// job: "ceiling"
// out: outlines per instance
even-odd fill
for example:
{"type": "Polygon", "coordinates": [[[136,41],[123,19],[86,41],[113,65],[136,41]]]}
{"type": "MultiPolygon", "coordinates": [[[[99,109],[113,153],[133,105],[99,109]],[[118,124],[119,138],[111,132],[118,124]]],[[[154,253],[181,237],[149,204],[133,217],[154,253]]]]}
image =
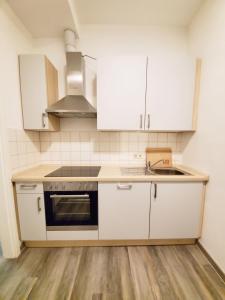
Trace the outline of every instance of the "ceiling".
{"type": "Polygon", "coordinates": [[[52,37],[57,37],[62,36],[63,30],[67,28],[73,29],[79,37],[79,24],[88,24],[133,25],[170,25],[185,26],[189,24],[193,16],[205,0],[8,0],[9,4],[25,26],[35,38],[52,37]]]}
{"type": "Polygon", "coordinates": [[[67,0],[7,0],[13,10],[23,23],[28,30],[29,30],[33,37],[39,38],[44,37],[55,37],[62,36],[63,30],[67,28],[74,29],[74,20],[71,11],[70,7],[67,0]]]}
{"type": "Polygon", "coordinates": [[[80,24],[112,24],[119,25],[117,24],[126,25],[170,25],[185,26],[189,24],[193,16],[197,11],[204,0],[73,0],[76,6],[80,24]]]}

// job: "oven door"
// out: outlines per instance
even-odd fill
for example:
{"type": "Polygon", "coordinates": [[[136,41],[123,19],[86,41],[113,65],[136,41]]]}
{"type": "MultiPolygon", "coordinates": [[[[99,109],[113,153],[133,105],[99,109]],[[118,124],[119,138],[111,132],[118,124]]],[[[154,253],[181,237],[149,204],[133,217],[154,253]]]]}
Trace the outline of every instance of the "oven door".
{"type": "Polygon", "coordinates": [[[56,191],[58,192],[45,192],[45,209],[47,230],[86,230],[97,229],[98,223],[98,195],[97,191],[93,191],[89,192],[88,191],[70,192],[56,191]]]}

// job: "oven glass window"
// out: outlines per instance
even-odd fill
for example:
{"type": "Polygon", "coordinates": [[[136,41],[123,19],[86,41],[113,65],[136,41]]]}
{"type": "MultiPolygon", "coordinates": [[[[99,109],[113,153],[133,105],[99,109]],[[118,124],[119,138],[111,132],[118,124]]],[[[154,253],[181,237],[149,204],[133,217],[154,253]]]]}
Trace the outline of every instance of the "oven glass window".
{"type": "Polygon", "coordinates": [[[88,194],[84,194],[84,195],[51,195],[52,203],[52,207],[53,217],[57,223],[65,222],[68,223],[72,223],[75,221],[86,221],[90,220],[91,216],[91,202],[90,198],[88,194]]]}

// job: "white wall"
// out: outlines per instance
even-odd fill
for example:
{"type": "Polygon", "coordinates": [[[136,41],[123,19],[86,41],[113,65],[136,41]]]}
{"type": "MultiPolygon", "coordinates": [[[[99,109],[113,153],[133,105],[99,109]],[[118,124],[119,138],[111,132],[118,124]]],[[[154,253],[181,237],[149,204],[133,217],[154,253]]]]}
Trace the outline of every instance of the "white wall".
{"type": "Polygon", "coordinates": [[[84,25],[80,27],[81,34],[80,47],[84,53],[97,57],[107,55],[114,55],[123,54],[127,55],[132,54],[139,54],[148,55],[159,53],[172,54],[186,52],[187,50],[187,32],[185,27],[181,27],[169,26],[165,27],[161,26],[112,26],[90,25],[84,25]]]}
{"type": "Polygon", "coordinates": [[[224,160],[225,146],[225,136],[224,132],[225,126],[225,29],[225,0],[208,0],[193,21],[190,27],[190,44],[193,54],[202,57],[203,61],[201,92],[200,106],[198,122],[198,131],[191,139],[183,154],[184,163],[204,171],[210,175],[210,181],[207,187],[205,214],[202,239],[201,242],[204,247],[223,270],[225,273],[225,190],[224,186],[225,180],[224,160]]]}
{"type": "Polygon", "coordinates": [[[22,129],[22,116],[21,112],[20,91],[19,81],[18,60],[18,54],[25,53],[30,53],[32,50],[32,38],[31,36],[19,20],[13,13],[9,7],[4,1],[0,1],[0,47],[0,64],[1,68],[0,77],[1,89],[0,87],[1,108],[5,111],[7,126],[9,127],[22,129]]]}

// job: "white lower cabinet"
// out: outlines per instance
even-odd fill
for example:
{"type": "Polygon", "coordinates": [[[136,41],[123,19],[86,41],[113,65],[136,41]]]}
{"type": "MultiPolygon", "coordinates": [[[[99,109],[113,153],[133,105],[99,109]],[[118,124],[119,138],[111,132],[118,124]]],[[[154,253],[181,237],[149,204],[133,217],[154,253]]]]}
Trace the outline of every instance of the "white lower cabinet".
{"type": "Polygon", "coordinates": [[[46,225],[45,216],[44,199],[43,194],[36,194],[22,193],[17,195],[17,201],[19,217],[21,237],[22,241],[33,241],[38,240],[36,241],[46,240],[46,225]]]}
{"type": "Polygon", "coordinates": [[[99,238],[101,240],[137,239],[148,239],[149,233],[149,222],[150,200],[150,183],[99,183],[99,238]]]}
{"type": "Polygon", "coordinates": [[[151,188],[151,202],[150,225],[150,239],[173,239],[196,238],[200,236],[202,206],[203,196],[202,197],[203,190],[203,183],[180,183],[170,182],[168,183],[152,183],[151,188]]]}

